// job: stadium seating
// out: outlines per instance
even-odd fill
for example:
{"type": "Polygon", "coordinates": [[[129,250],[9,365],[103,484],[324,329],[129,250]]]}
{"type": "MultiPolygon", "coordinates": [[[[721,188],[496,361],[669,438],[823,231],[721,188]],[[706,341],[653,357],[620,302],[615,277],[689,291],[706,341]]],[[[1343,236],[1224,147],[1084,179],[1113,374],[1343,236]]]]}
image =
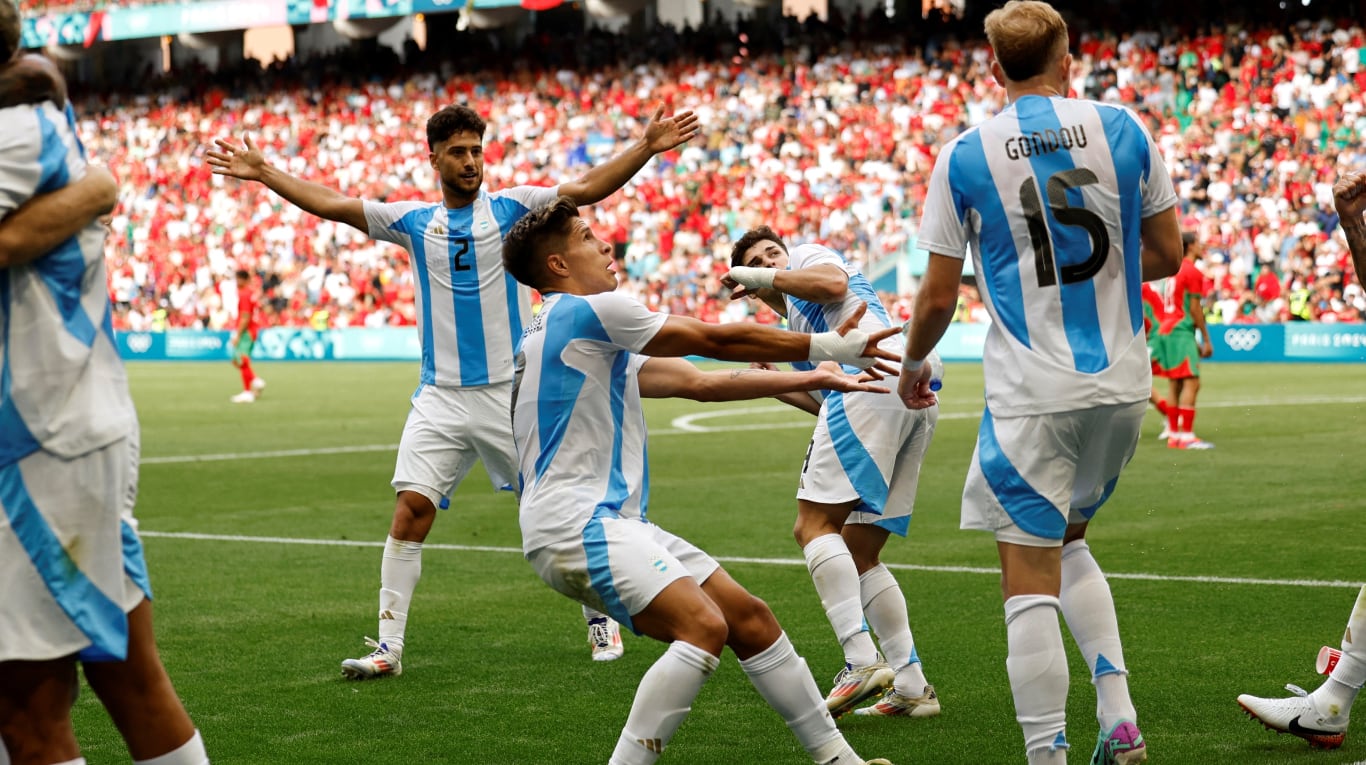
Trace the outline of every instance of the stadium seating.
{"type": "MultiPolygon", "coordinates": [[[[439,198],[421,128],[429,114],[446,103],[468,101],[488,118],[486,187],[573,179],[592,162],[624,148],[653,104],[698,110],[705,130],[691,144],[656,160],[629,186],[587,213],[617,247],[626,271],[623,287],[656,308],[722,322],[749,318],[754,301],[730,302],[720,284],[734,236],[764,222],[788,238],[826,242],[866,269],[878,270],[913,244],[926,180],[940,145],[1003,106],[1003,93],[989,76],[985,44],[942,39],[917,48],[903,40],[841,47],[815,58],[799,25],[789,31],[789,50],[729,59],[683,53],[667,64],[604,63],[575,69],[551,66],[510,75],[427,66],[425,72],[372,80],[337,75],[343,64],[317,60],[274,67],[263,75],[183,73],[163,90],[134,97],[91,96],[78,105],[90,151],[117,170],[126,187],[109,252],[118,328],[225,327],[230,319],[219,291],[239,265],[260,274],[269,292],[270,323],[327,327],[412,324],[413,274],[400,250],[300,212],[263,188],[211,176],[202,155],[215,138],[252,135],[272,159],[298,175],[368,199],[439,198]]],[[[1366,39],[1358,27],[1308,24],[1164,39],[1155,33],[1080,36],[1077,42],[1077,94],[1129,105],[1145,117],[1180,190],[1183,225],[1205,241],[1210,317],[1217,322],[1360,321],[1366,298],[1337,230],[1330,187],[1339,170],[1362,165],[1366,39]]],[[[959,319],[985,319],[976,290],[964,287],[959,319]]],[[[894,316],[909,315],[908,296],[883,295],[894,316]]]]}

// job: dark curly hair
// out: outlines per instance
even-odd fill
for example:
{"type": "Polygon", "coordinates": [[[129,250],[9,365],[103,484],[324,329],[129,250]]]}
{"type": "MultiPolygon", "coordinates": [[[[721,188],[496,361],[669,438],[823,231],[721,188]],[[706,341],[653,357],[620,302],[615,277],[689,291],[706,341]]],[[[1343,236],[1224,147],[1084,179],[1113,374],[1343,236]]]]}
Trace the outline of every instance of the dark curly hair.
{"type": "Polygon", "coordinates": [[[768,226],[763,225],[748,231],[733,245],[730,262],[731,267],[743,265],[742,260],[745,253],[756,244],[762,241],[772,241],[779,245],[786,252],[787,248],[782,239],[768,226]]]}
{"type": "Polygon", "coordinates": [[[426,128],[429,150],[434,151],[436,144],[449,139],[453,135],[459,132],[470,132],[479,136],[482,141],[486,128],[486,123],[475,110],[464,105],[445,106],[428,119],[426,128]]]}
{"type": "Polygon", "coordinates": [[[506,271],[518,281],[533,288],[540,289],[549,281],[544,262],[549,254],[563,249],[575,219],[579,217],[578,207],[572,198],[561,195],[552,202],[528,212],[512,228],[503,240],[503,261],[506,271]]]}

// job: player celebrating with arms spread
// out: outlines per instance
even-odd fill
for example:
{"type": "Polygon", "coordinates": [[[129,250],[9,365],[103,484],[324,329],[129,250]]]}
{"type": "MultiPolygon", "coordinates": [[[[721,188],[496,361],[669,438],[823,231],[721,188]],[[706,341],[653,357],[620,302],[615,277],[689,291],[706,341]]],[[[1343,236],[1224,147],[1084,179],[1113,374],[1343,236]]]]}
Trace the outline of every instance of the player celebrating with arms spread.
{"type": "Polygon", "coordinates": [[[1151,387],[1140,291],[1140,282],[1176,272],[1181,244],[1175,208],[1177,196],[1157,147],[1136,115],[1124,108],[1066,97],[1072,63],[1066,23],[1054,8],[1036,0],[1013,0],[987,16],[984,27],[994,56],[991,73],[1007,90],[1007,109],[956,138],[940,151],[933,169],[920,232],[920,246],[932,254],[916,301],[899,388],[910,407],[932,406],[927,357],[953,317],[965,252],[969,248],[992,322],[984,346],[985,408],[963,496],[962,527],[994,532],[1001,563],[1010,683],[1030,765],[1066,763],[1065,713],[1069,674],[1057,614],[1061,610],[1092,675],[1101,730],[1091,761],[1095,765],[1128,765],[1146,760],[1146,745],[1137,726],[1111,591],[1085,540],[1087,525],[1112,492],[1122,469],[1134,453],[1151,387]]]}
{"type": "Polygon", "coordinates": [[[441,203],[364,201],[290,175],[268,163],[248,137],[241,146],[220,138],[207,156],[214,173],[259,182],[310,213],[351,226],[375,238],[407,249],[417,284],[418,331],[422,349],[420,382],[401,439],[393,480],[396,502],[382,560],[379,599],[379,641],[368,640],[374,650],[366,656],[342,661],[342,674],[352,680],[400,675],[409,607],[421,572],[422,545],[434,522],[436,513],[479,459],[496,488],[513,490],[517,465],[509,415],[513,373],[513,346],[531,313],[529,294],[503,270],[502,237],[528,210],[566,194],[578,204],[595,204],[620,188],[656,154],[673,148],[695,136],[699,125],[692,111],[664,119],[662,107],[653,114],[642,135],[631,147],[574,181],[553,187],[519,186],[491,193],[483,190],[485,121],[472,109],[461,105],[439,109],[425,125],[430,164],[440,180],[441,203]]]}

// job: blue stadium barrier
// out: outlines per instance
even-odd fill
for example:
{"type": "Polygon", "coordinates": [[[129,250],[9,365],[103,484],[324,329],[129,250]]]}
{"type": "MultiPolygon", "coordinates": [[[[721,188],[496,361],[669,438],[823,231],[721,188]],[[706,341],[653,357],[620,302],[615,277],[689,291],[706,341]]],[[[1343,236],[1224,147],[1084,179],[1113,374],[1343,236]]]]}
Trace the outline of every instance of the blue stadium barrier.
{"type": "MultiPolygon", "coordinates": [[[[1210,325],[1214,352],[1211,362],[1366,362],[1366,325],[1346,325],[1295,323],[1285,324],[1210,325]]],[[[304,328],[274,327],[261,331],[252,355],[255,360],[312,360],[419,361],[421,352],[415,328],[350,329],[318,331],[304,328]]],[[[174,330],[166,332],[135,332],[118,334],[119,351],[125,360],[180,360],[221,361],[230,358],[229,333],[225,331],[174,330]]],[[[946,361],[981,361],[988,326],[984,324],[951,324],[937,349],[946,361]]]]}

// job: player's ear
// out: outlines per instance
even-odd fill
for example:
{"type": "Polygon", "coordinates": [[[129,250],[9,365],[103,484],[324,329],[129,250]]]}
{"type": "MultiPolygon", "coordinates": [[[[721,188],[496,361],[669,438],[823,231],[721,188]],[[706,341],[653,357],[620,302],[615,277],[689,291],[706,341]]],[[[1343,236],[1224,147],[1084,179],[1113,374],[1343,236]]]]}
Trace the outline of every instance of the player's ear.
{"type": "Polygon", "coordinates": [[[548,274],[562,278],[568,277],[570,273],[569,263],[565,257],[559,253],[550,253],[546,259],[546,269],[548,274]]]}

